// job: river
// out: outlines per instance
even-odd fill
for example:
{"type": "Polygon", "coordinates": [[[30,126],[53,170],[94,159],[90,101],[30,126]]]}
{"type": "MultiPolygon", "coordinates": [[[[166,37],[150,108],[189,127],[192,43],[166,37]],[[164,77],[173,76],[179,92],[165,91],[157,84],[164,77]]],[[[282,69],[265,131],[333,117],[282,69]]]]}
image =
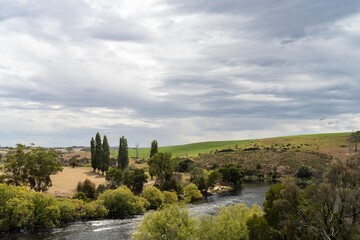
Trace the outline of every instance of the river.
{"type": "MultiPolygon", "coordinates": [[[[56,228],[49,231],[44,231],[36,233],[31,232],[17,233],[13,233],[7,236],[2,236],[3,239],[16,240],[48,240],[52,239],[59,240],[96,240],[100,239],[104,240],[121,239],[131,239],[131,234],[135,231],[136,227],[143,218],[143,215],[139,215],[132,218],[117,220],[82,221],[69,224],[61,228],[56,228]]],[[[215,194],[206,198],[201,202],[194,204],[188,204],[189,213],[193,216],[199,216],[203,214],[212,214],[216,212],[223,206],[240,203],[242,202],[250,206],[257,203],[261,208],[270,185],[264,184],[258,184],[252,183],[250,184],[243,184],[243,188],[236,193],[219,194],[215,194]]]]}

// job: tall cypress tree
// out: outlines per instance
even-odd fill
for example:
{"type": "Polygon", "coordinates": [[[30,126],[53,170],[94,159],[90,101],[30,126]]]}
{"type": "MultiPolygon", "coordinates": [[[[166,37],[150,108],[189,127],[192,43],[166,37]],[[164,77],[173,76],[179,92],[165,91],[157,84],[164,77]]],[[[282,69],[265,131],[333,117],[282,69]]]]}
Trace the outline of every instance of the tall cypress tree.
{"type": "Polygon", "coordinates": [[[102,162],[101,169],[103,175],[104,173],[104,172],[108,171],[108,169],[110,161],[110,149],[106,135],[104,135],[102,147],[103,152],[102,157],[102,162]]]}
{"type": "Polygon", "coordinates": [[[97,132],[95,139],[95,155],[96,169],[101,170],[102,160],[102,146],[100,134],[97,132]]]}
{"type": "Polygon", "coordinates": [[[97,165],[95,159],[95,142],[93,137],[92,137],[90,142],[91,148],[91,165],[93,169],[94,173],[95,172],[97,165]]]}
{"type": "Polygon", "coordinates": [[[127,140],[123,135],[120,139],[119,147],[118,158],[118,167],[122,169],[123,170],[127,167],[129,162],[128,153],[128,147],[127,140]]]}
{"type": "Polygon", "coordinates": [[[151,143],[150,158],[156,154],[157,152],[158,154],[158,145],[157,140],[153,140],[151,143]]]}

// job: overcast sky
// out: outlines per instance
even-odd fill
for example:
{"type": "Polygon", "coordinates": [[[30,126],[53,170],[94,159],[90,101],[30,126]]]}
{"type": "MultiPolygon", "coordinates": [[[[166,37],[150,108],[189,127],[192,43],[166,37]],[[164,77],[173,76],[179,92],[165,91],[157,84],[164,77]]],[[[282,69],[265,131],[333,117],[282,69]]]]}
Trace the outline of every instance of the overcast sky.
{"type": "Polygon", "coordinates": [[[160,146],[205,141],[255,138],[310,133],[350,131],[360,129],[360,0],[268,0],[264,1],[244,0],[102,0],[0,0],[0,146],[12,146],[17,143],[56,146],[89,145],[90,138],[99,132],[108,136],[110,145],[116,146],[120,136],[125,135],[131,148],[136,142],[142,146],[149,146],[152,139],[157,139],[160,146]]]}

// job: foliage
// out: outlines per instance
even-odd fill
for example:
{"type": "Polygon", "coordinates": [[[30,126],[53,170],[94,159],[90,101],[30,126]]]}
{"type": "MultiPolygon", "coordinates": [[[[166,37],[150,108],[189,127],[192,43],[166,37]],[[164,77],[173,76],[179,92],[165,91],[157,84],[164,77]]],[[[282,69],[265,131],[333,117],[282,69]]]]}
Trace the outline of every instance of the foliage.
{"type": "Polygon", "coordinates": [[[280,240],[282,239],[279,233],[271,228],[264,217],[265,216],[254,215],[253,216],[249,218],[246,222],[247,227],[249,232],[249,240],[280,240]]]}
{"type": "Polygon", "coordinates": [[[231,164],[227,165],[223,165],[220,169],[219,167],[219,171],[223,176],[223,180],[230,183],[237,185],[241,184],[244,177],[244,174],[239,167],[231,164]]]}
{"type": "Polygon", "coordinates": [[[156,182],[160,189],[163,189],[165,181],[170,181],[172,178],[175,165],[175,161],[172,158],[170,153],[157,153],[150,159],[149,164],[149,168],[153,170],[153,171],[157,177],[156,182]]]}
{"type": "Polygon", "coordinates": [[[155,209],[159,207],[164,203],[165,199],[165,197],[163,193],[157,188],[153,186],[151,186],[144,189],[140,196],[144,197],[150,204],[150,208],[155,208],[155,209]]]}
{"type": "Polygon", "coordinates": [[[209,186],[213,186],[219,181],[223,178],[223,175],[217,170],[212,171],[208,176],[208,178],[207,182],[209,186]]]}
{"type": "Polygon", "coordinates": [[[58,153],[52,150],[48,150],[39,147],[35,149],[30,149],[23,145],[18,144],[16,148],[11,151],[7,154],[5,159],[4,168],[6,175],[6,182],[9,184],[13,184],[17,186],[22,185],[26,185],[35,190],[36,191],[46,191],[52,184],[50,176],[51,175],[63,170],[60,163],[56,158],[58,153]]]}
{"type": "Polygon", "coordinates": [[[106,135],[104,135],[102,147],[102,153],[101,166],[100,171],[101,169],[103,176],[104,174],[104,172],[108,171],[110,162],[110,149],[106,135]]]}
{"type": "Polygon", "coordinates": [[[131,168],[133,169],[129,169],[124,172],[123,181],[123,183],[133,191],[133,192],[138,194],[142,192],[144,183],[148,182],[147,181],[147,176],[144,171],[143,169],[131,168]]]}
{"type": "Polygon", "coordinates": [[[94,162],[96,163],[96,169],[100,171],[101,169],[103,154],[103,150],[102,146],[101,137],[99,133],[100,132],[97,132],[95,138],[95,158],[94,162]]]}
{"type": "Polygon", "coordinates": [[[140,214],[145,212],[145,209],[149,204],[146,199],[136,196],[132,193],[130,189],[125,186],[122,186],[114,190],[107,190],[103,193],[99,195],[98,200],[103,202],[104,205],[109,212],[108,215],[111,217],[124,218],[131,215],[140,214]]]}
{"type": "Polygon", "coordinates": [[[81,192],[76,192],[73,197],[73,199],[76,199],[81,200],[85,202],[89,202],[90,200],[86,195],[85,193],[80,191],[81,192]]]}
{"type": "Polygon", "coordinates": [[[103,218],[107,216],[108,216],[109,210],[105,208],[105,207],[102,202],[103,201],[93,201],[85,204],[84,206],[85,214],[85,218],[88,219],[96,219],[103,218]]]}
{"type": "Polygon", "coordinates": [[[177,192],[169,191],[162,191],[162,192],[164,196],[164,205],[172,204],[178,202],[178,197],[176,193],[177,192]]]}
{"type": "Polygon", "coordinates": [[[301,165],[303,166],[299,167],[298,171],[296,173],[296,177],[297,177],[303,180],[308,180],[312,177],[312,173],[309,167],[305,165],[301,165]]]}
{"type": "Polygon", "coordinates": [[[200,218],[197,230],[198,232],[198,236],[201,236],[201,239],[208,240],[247,240],[249,234],[246,223],[248,219],[255,215],[260,217],[263,213],[259,206],[255,205],[251,208],[247,207],[244,203],[239,203],[241,204],[224,207],[221,209],[219,214],[215,216],[203,216],[200,218]]]}
{"type": "Polygon", "coordinates": [[[123,135],[120,139],[119,145],[118,158],[118,167],[122,169],[123,171],[128,165],[129,161],[128,152],[128,147],[127,140],[123,135]]]}
{"type": "Polygon", "coordinates": [[[186,209],[174,204],[175,205],[170,205],[161,210],[160,210],[146,214],[143,220],[139,226],[134,236],[138,240],[149,240],[147,239],[160,240],[167,239],[188,240],[195,239],[195,221],[190,217],[189,213],[186,209]]]}
{"type": "Polygon", "coordinates": [[[155,154],[159,153],[158,152],[158,145],[157,140],[153,140],[151,143],[150,156],[151,159],[155,154]]]}
{"type": "Polygon", "coordinates": [[[202,195],[200,191],[198,189],[196,185],[192,183],[191,183],[186,186],[185,185],[183,192],[184,190],[184,197],[185,201],[190,202],[195,201],[201,199],[202,199],[202,195]]]}
{"type": "Polygon", "coordinates": [[[120,169],[118,168],[116,168],[110,167],[108,171],[106,173],[105,179],[109,182],[110,188],[115,189],[121,184],[122,180],[122,173],[120,169]]]}
{"type": "Polygon", "coordinates": [[[176,171],[181,172],[188,172],[194,164],[194,161],[193,161],[189,159],[184,159],[186,160],[182,160],[178,161],[176,168],[176,171]]]}
{"type": "Polygon", "coordinates": [[[97,165],[95,155],[95,141],[93,137],[92,136],[90,143],[91,159],[91,167],[92,167],[94,172],[96,171],[97,165]]]}
{"type": "Polygon", "coordinates": [[[196,185],[200,190],[204,190],[208,188],[207,181],[207,177],[204,172],[204,170],[198,167],[193,167],[191,171],[190,172],[190,181],[196,185]]]}
{"type": "Polygon", "coordinates": [[[77,186],[77,192],[81,192],[85,193],[86,197],[91,199],[95,198],[95,196],[96,188],[95,183],[91,182],[91,180],[87,179],[86,178],[84,182],[79,182],[77,186]]]}

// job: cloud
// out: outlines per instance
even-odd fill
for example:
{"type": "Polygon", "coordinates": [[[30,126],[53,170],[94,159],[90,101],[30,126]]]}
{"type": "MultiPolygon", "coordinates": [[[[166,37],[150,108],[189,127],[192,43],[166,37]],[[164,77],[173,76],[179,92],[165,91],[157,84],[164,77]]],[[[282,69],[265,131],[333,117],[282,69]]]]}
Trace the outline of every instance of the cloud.
{"type": "Polygon", "coordinates": [[[360,125],[358,114],[360,84],[358,80],[360,55],[358,46],[360,5],[357,1],[267,1],[261,4],[249,0],[199,1],[154,0],[144,1],[20,1],[5,1],[0,11],[0,122],[2,127],[0,138],[1,145],[31,142],[47,145],[87,145],[90,138],[98,131],[108,135],[111,145],[117,145],[118,137],[127,136],[130,143],[139,143],[143,146],[149,145],[152,139],[158,139],[161,145],[179,144],[196,141],[236,139],[330,131],[351,131],[360,125]],[[326,115],[326,121],[318,121],[326,115]]]}

